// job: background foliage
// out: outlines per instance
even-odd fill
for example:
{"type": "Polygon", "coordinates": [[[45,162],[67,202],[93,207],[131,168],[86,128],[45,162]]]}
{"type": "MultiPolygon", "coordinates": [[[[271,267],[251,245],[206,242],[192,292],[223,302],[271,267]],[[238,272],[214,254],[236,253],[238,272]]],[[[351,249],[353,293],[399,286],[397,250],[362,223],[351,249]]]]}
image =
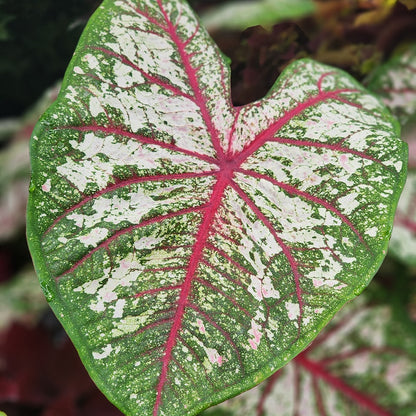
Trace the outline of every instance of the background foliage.
{"type": "MultiPolygon", "coordinates": [[[[56,95],[57,87],[43,93],[61,79],[88,17],[99,4],[97,0],[77,0],[62,3],[49,0],[29,1],[0,0],[0,86],[2,91],[0,105],[0,392],[0,411],[5,411],[8,416],[41,416],[121,415],[101,394],[89,379],[65,334],[47,308],[32,268],[25,241],[24,228],[24,214],[29,173],[27,142],[37,118],[56,95]],[[43,94],[41,101],[35,104],[43,94]]],[[[218,28],[211,34],[222,50],[232,61],[232,91],[234,104],[244,104],[264,96],[280,72],[295,59],[307,57],[345,69],[362,82],[377,67],[416,40],[416,0],[323,0],[315,2],[316,10],[314,14],[302,18],[238,30],[218,28]]],[[[389,256],[367,292],[372,304],[387,305],[392,308],[394,317],[402,322],[410,336],[416,332],[416,270],[389,256]]],[[[221,0],[192,0],[191,4],[201,15],[228,2],[221,0]]],[[[230,414],[223,410],[217,410],[217,414],[230,414]]]]}

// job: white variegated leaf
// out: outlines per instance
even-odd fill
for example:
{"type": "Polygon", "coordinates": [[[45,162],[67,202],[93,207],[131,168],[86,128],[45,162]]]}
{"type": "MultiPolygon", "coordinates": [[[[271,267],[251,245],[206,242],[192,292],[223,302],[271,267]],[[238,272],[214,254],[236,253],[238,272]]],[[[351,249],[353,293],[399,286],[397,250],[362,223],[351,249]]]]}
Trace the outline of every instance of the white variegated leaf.
{"type": "Polygon", "coordinates": [[[399,120],[402,126],[403,138],[408,144],[409,148],[408,174],[405,186],[399,202],[390,244],[390,253],[405,263],[412,266],[416,266],[416,44],[403,53],[393,58],[383,66],[377,69],[370,79],[369,88],[378,94],[399,120]]]}
{"type": "Polygon", "coordinates": [[[363,291],[384,258],[396,204],[404,181],[406,150],[399,138],[398,126],[382,104],[347,74],[306,59],[288,66],[265,99],[237,109],[231,105],[228,64],[186,3],[181,0],[106,0],[89,22],[69,67],[58,100],[41,119],[32,138],[32,182],[28,213],[28,240],[39,277],[50,304],[72,338],[83,361],[98,386],[126,415],[191,415],[259,383],[302,350],[346,301],[363,291]]]}

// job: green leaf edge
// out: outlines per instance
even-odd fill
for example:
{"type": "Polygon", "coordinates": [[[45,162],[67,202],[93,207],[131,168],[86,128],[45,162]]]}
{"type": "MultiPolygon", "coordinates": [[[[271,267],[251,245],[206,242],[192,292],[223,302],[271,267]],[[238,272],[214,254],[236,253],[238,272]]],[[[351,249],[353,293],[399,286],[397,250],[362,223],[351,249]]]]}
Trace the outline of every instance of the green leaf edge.
{"type": "MultiPolygon", "coordinates": [[[[54,279],[49,272],[42,254],[41,236],[44,232],[38,229],[35,217],[38,189],[41,185],[36,183],[36,174],[38,166],[36,158],[36,150],[37,140],[33,137],[40,136],[49,126],[48,120],[70,83],[73,70],[78,58],[78,51],[82,49],[90,35],[90,30],[99,25],[101,18],[101,13],[111,9],[111,3],[107,10],[107,5],[112,0],[104,0],[89,20],[81,36],[64,76],[61,89],[56,100],[41,117],[35,127],[30,141],[31,181],[27,210],[27,228],[26,232],[28,245],[39,281],[48,303],[68,334],[92,380],[108,399],[112,403],[121,411],[127,415],[132,415],[128,403],[121,402],[116,393],[108,387],[106,380],[95,368],[95,363],[83,339],[82,328],[77,327],[66,314],[59,301],[59,293],[52,283],[54,279]]],[[[210,397],[210,402],[187,409],[186,415],[190,416],[197,415],[204,410],[254,387],[285,365],[307,347],[318,334],[341,308],[346,303],[358,296],[368,285],[381,265],[387,252],[390,237],[395,213],[401,192],[404,186],[407,174],[407,161],[408,151],[407,144],[402,141],[402,158],[404,165],[399,177],[400,182],[393,192],[389,215],[389,230],[379,254],[370,266],[361,286],[350,290],[345,296],[345,300],[335,311],[325,311],[321,314],[322,324],[315,330],[301,336],[286,351],[285,358],[273,360],[237,385],[231,386],[210,397]]],[[[306,58],[292,62],[284,69],[264,98],[270,96],[279,82],[280,78],[291,72],[300,64],[313,60],[306,58]]],[[[383,103],[384,110],[383,115],[393,123],[396,136],[400,139],[400,124],[383,103]]],[[[356,79],[346,72],[337,68],[336,70],[363,88],[356,79]]],[[[373,96],[379,101],[377,94],[364,89],[364,91],[373,96]]],[[[221,53],[227,65],[230,65],[230,59],[221,53]]]]}

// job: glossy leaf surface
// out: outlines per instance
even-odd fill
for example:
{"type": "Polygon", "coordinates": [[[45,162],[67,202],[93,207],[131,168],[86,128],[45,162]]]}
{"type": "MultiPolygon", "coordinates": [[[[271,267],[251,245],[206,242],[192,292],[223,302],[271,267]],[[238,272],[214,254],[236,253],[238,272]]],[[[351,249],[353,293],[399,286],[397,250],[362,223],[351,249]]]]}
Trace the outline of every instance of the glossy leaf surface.
{"type": "Polygon", "coordinates": [[[295,415],[310,416],[411,416],[415,416],[416,389],[414,383],[416,376],[416,346],[414,334],[409,334],[405,326],[394,318],[392,308],[387,305],[374,305],[366,304],[363,295],[340,311],[329,325],[318,337],[313,344],[283,368],[257,387],[204,412],[203,416],[291,416],[295,415]]]}
{"type": "Polygon", "coordinates": [[[402,126],[403,138],[409,145],[408,175],[404,189],[398,205],[389,249],[392,254],[408,265],[416,266],[416,45],[412,45],[407,51],[396,57],[376,71],[369,84],[369,88],[381,96],[386,104],[398,118],[402,126]]]}
{"type": "Polygon", "coordinates": [[[106,1],[91,19],[68,70],[58,100],[42,118],[32,137],[32,180],[28,214],[29,243],[40,280],[50,304],[72,338],[90,374],[107,396],[127,415],[190,415],[255,385],[290,360],[309,343],[342,305],[364,289],[384,258],[395,207],[404,180],[406,151],[398,136],[398,127],[383,105],[346,74],[306,59],[293,64],[285,71],[265,99],[237,109],[231,105],[228,64],[184,1],[106,1]]]}

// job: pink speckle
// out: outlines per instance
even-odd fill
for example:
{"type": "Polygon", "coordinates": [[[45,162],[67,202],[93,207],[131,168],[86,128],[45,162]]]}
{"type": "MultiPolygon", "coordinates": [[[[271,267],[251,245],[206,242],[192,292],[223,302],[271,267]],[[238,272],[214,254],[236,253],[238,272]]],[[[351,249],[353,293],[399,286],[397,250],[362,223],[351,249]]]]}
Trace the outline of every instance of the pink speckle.
{"type": "Polygon", "coordinates": [[[204,325],[201,319],[197,319],[197,324],[199,328],[199,330],[201,334],[205,334],[206,332],[205,326],[204,325]]]}
{"type": "Polygon", "coordinates": [[[51,188],[51,181],[49,178],[41,187],[44,192],[50,192],[51,188]]]}
{"type": "Polygon", "coordinates": [[[328,154],[323,154],[322,156],[322,160],[325,164],[330,162],[330,158],[328,154]]]}
{"type": "Polygon", "coordinates": [[[312,280],[313,282],[314,287],[319,287],[323,285],[325,283],[320,279],[314,279],[312,280]]]}
{"type": "Polygon", "coordinates": [[[352,173],[354,169],[350,163],[350,161],[349,156],[345,154],[341,154],[339,157],[339,161],[341,165],[347,172],[352,173]]]}
{"type": "Polygon", "coordinates": [[[81,236],[80,237],[80,241],[84,243],[88,244],[90,237],[90,235],[83,235],[81,236]]]}
{"type": "Polygon", "coordinates": [[[315,174],[311,174],[313,175],[309,175],[306,179],[305,177],[306,181],[307,181],[312,185],[319,183],[320,179],[320,177],[315,174]]]}
{"type": "Polygon", "coordinates": [[[262,294],[262,290],[263,291],[261,286],[259,287],[258,287],[256,291],[257,299],[261,299],[263,298],[262,294]]]}
{"type": "Polygon", "coordinates": [[[206,350],[209,361],[213,364],[217,364],[220,366],[222,365],[225,360],[224,357],[221,356],[216,349],[208,348],[206,350]]]}
{"type": "Polygon", "coordinates": [[[103,296],[103,300],[107,302],[110,302],[116,299],[117,299],[117,297],[115,293],[113,292],[108,292],[103,296]]]}
{"type": "Polygon", "coordinates": [[[249,343],[252,349],[257,350],[257,348],[260,343],[262,337],[262,333],[260,331],[260,325],[255,322],[253,319],[251,322],[251,329],[247,332],[254,338],[249,339],[249,343]]]}
{"type": "Polygon", "coordinates": [[[249,339],[249,343],[250,345],[253,350],[257,350],[258,344],[255,343],[253,339],[249,339]]]}
{"type": "Polygon", "coordinates": [[[129,269],[130,265],[130,263],[124,259],[125,260],[121,260],[120,263],[120,267],[123,269],[129,269]]]}

